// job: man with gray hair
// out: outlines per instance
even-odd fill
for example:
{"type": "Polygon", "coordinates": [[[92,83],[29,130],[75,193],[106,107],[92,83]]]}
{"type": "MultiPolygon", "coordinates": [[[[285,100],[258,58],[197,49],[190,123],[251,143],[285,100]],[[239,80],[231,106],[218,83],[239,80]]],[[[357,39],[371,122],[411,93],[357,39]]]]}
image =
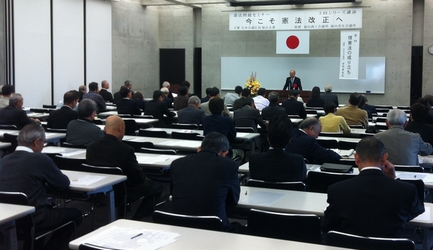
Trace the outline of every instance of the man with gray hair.
{"type": "Polygon", "coordinates": [[[336,94],[332,94],[332,86],[331,84],[327,84],[324,89],[325,91],[325,93],[323,93],[319,96],[326,102],[333,102],[336,106],[337,107],[339,106],[338,97],[336,94]]]}
{"type": "Polygon", "coordinates": [[[202,120],[206,115],[204,111],[205,110],[199,109],[201,102],[201,100],[196,96],[191,96],[188,101],[188,106],[178,111],[178,122],[181,123],[195,124],[199,125],[202,124],[202,120]]]}
{"type": "MultiPolygon", "coordinates": [[[[42,230],[53,229],[69,221],[73,220],[78,225],[81,221],[81,213],[78,209],[61,207],[53,209],[46,205],[46,187],[49,186],[52,188],[60,190],[67,189],[70,184],[69,178],[63,174],[50,158],[45,154],[41,153],[46,141],[45,133],[43,128],[36,124],[28,124],[20,132],[18,136],[18,146],[12,154],[7,155],[0,160],[0,190],[11,192],[24,192],[27,196],[29,205],[35,207],[35,211],[32,215],[36,231],[42,230]]],[[[69,249],[68,244],[75,226],[71,225],[54,232],[49,241],[44,245],[45,237],[35,242],[35,249],[69,249]]],[[[32,249],[25,244],[22,249],[32,249]]]]}
{"type": "Polygon", "coordinates": [[[173,108],[173,99],[172,99],[168,97],[170,93],[168,88],[164,87],[163,86],[160,90],[163,94],[163,98],[164,98],[163,100],[167,105],[168,108],[173,108]]]}
{"type": "Polygon", "coordinates": [[[433,152],[433,148],[431,144],[424,142],[419,134],[403,130],[407,124],[407,116],[402,110],[396,109],[388,111],[386,125],[387,123],[388,130],[382,132],[375,135],[375,137],[383,143],[389,155],[388,159],[395,164],[406,165],[418,165],[418,154],[423,155],[428,155],[433,152]]]}
{"type": "Polygon", "coordinates": [[[163,88],[167,88],[168,92],[168,93],[167,97],[171,99],[171,101],[173,101],[175,97],[171,91],[170,89],[171,85],[170,84],[168,81],[164,81],[162,85],[163,88]]]}
{"type": "Polygon", "coordinates": [[[279,99],[279,95],[277,92],[273,91],[274,92],[270,92],[268,96],[269,102],[269,106],[264,108],[262,111],[262,119],[265,120],[269,120],[273,117],[278,116],[286,116],[287,114],[285,108],[281,107],[278,103],[279,99]]]}
{"type": "Polygon", "coordinates": [[[99,93],[103,98],[106,102],[114,103],[113,102],[113,97],[111,93],[108,90],[110,86],[109,82],[107,80],[103,80],[101,83],[101,91],[100,89],[99,93]]]}
{"type": "Polygon", "coordinates": [[[327,162],[338,162],[341,158],[341,156],[332,150],[327,149],[318,144],[316,140],[320,133],[322,128],[321,124],[317,118],[307,118],[299,124],[299,129],[292,130],[292,137],[290,141],[286,147],[286,151],[292,153],[301,155],[309,161],[309,163],[317,163],[321,164],[327,162]]]}
{"type": "Polygon", "coordinates": [[[173,161],[170,168],[172,181],[172,198],[173,212],[192,215],[212,215],[217,216],[222,220],[224,229],[228,231],[233,230],[233,226],[229,223],[226,211],[226,206],[234,206],[238,203],[240,191],[240,186],[238,176],[238,164],[234,161],[225,157],[229,150],[229,142],[225,136],[216,132],[211,132],[205,136],[200,147],[197,150],[197,154],[193,154],[173,161]]]}
{"type": "Polygon", "coordinates": [[[37,123],[41,122],[37,119],[35,119],[29,118],[24,110],[22,110],[24,100],[21,94],[17,93],[15,93],[10,95],[9,101],[9,105],[2,109],[0,109],[0,124],[5,125],[14,125],[19,129],[23,128],[25,125],[33,123],[37,123]]]}
{"type": "Polygon", "coordinates": [[[70,121],[67,127],[66,138],[66,142],[74,145],[85,146],[98,139],[104,137],[103,131],[93,123],[93,120],[96,115],[97,105],[93,100],[89,99],[83,99],[80,103],[78,110],[78,119],[70,121]]]}

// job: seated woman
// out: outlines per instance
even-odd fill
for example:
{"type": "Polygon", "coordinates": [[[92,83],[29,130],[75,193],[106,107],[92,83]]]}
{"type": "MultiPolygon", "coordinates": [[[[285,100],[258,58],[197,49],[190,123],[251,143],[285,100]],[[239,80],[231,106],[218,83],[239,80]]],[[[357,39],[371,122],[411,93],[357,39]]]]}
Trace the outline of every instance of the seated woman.
{"type": "Polygon", "coordinates": [[[351,131],[344,117],[335,115],[336,109],[336,105],[332,102],[326,102],[324,106],[324,110],[326,114],[326,115],[319,118],[320,121],[322,125],[322,132],[341,132],[341,131],[345,134],[349,134],[351,131]]]}
{"type": "Polygon", "coordinates": [[[138,91],[134,93],[132,97],[132,100],[137,103],[138,107],[142,110],[144,110],[145,101],[144,98],[143,94],[140,92],[138,91]]]}
{"type": "Polygon", "coordinates": [[[320,96],[320,88],[316,86],[312,89],[310,98],[306,104],[307,107],[318,107],[322,108],[324,106],[325,102],[320,96]]]}
{"type": "Polygon", "coordinates": [[[306,175],[306,167],[303,156],[296,154],[286,152],[285,148],[291,137],[292,124],[290,119],[286,116],[276,116],[271,119],[268,128],[268,140],[270,144],[270,148],[268,152],[262,153],[257,153],[250,155],[249,166],[250,174],[250,178],[266,181],[282,182],[297,181],[301,181],[305,179],[306,175]]]}

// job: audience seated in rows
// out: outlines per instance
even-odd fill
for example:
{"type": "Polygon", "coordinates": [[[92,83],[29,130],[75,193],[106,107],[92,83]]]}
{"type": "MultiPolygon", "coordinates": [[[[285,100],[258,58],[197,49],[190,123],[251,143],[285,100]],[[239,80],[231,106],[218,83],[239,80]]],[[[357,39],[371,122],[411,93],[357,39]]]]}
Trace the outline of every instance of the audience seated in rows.
{"type": "Polygon", "coordinates": [[[164,81],[162,85],[163,88],[167,88],[169,91],[168,96],[167,94],[168,99],[169,97],[173,102],[174,98],[173,94],[170,89],[171,87],[170,83],[168,81],[164,81]]]}
{"type": "Polygon", "coordinates": [[[329,204],[325,212],[324,221],[324,231],[335,230],[363,236],[386,237],[404,237],[404,233],[405,223],[411,220],[420,214],[424,212],[424,204],[419,199],[415,185],[396,180],[395,172],[393,164],[387,160],[388,156],[383,143],[373,137],[366,137],[359,142],[356,148],[355,161],[360,171],[360,174],[348,180],[339,182],[333,185],[328,188],[328,197],[327,201],[329,204]]]}
{"type": "MultiPolygon", "coordinates": [[[[60,190],[68,189],[70,182],[69,178],[65,175],[61,173],[59,169],[49,157],[41,152],[46,142],[44,129],[40,125],[34,124],[28,124],[20,132],[18,138],[18,146],[14,152],[0,159],[0,191],[17,192],[22,192],[26,194],[28,199],[29,205],[35,207],[35,211],[32,215],[36,231],[53,229],[71,220],[78,226],[81,222],[82,214],[77,208],[64,208],[62,207],[52,208],[46,205],[47,198],[46,193],[47,186],[60,190]]],[[[34,249],[69,249],[68,246],[74,227],[65,227],[54,232],[49,241],[44,245],[45,238],[38,240],[35,244],[34,249]]],[[[30,246],[23,246],[23,249],[31,249],[30,246]]]]}
{"type": "Polygon", "coordinates": [[[335,115],[336,111],[336,107],[334,103],[332,102],[326,102],[324,106],[324,111],[326,115],[324,116],[319,117],[322,127],[322,132],[343,132],[344,134],[348,134],[351,132],[350,128],[344,118],[345,117],[335,115]]]}
{"type": "Polygon", "coordinates": [[[330,102],[334,103],[337,108],[339,106],[338,97],[336,94],[331,93],[332,91],[332,86],[331,84],[327,84],[324,89],[325,91],[325,93],[323,93],[319,96],[326,102],[330,102]]]}
{"type": "Polygon", "coordinates": [[[428,125],[425,121],[428,115],[429,110],[431,109],[430,106],[425,105],[420,103],[414,103],[410,108],[411,115],[410,116],[410,120],[407,124],[405,128],[406,131],[409,131],[413,133],[419,133],[424,142],[431,143],[429,144],[433,145],[433,125],[429,124],[428,125]]]}
{"type": "Polygon", "coordinates": [[[96,115],[97,105],[93,100],[89,99],[83,99],[80,104],[78,110],[78,119],[70,121],[67,127],[66,138],[66,142],[74,145],[85,146],[89,145],[90,143],[103,137],[104,137],[104,132],[92,122],[96,115]]]}
{"type": "MultiPolygon", "coordinates": [[[[205,102],[207,103],[201,103],[200,108],[200,109],[204,110],[206,115],[208,116],[212,115],[212,114],[209,108],[209,102],[205,102]]],[[[218,88],[217,87],[213,87],[210,91],[210,99],[217,97],[220,97],[220,92],[218,88]]],[[[223,115],[226,116],[232,117],[232,116],[227,108],[226,104],[224,104],[223,115]]]]}
{"type": "Polygon", "coordinates": [[[323,107],[325,103],[324,99],[321,98],[320,92],[320,88],[318,86],[314,86],[311,92],[310,99],[307,101],[306,106],[309,107],[323,108],[323,107]]]}
{"type": "Polygon", "coordinates": [[[1,92],[2,96],[0,98],[0,109],[3,108],[4,108],[9,105],[9,99],[12,94],[15,93],[13,85],[5,85],[1,88],[1,92]]]}
{"type": "Polygon", "coordinates": [[[106,102],[114,103],[113,102],[113,97],[111,93],[108,90],[110,86],[109,82],[107,80],[103,80],[101,83],[101,91],[100,89],[99,93],[103,98],[106,102]]]}
{"type": "Polygon", "coordinates": [[[72,90],[65,93],[63,97],[63,101],[64,105],[59,109],[50,112],[48,119],[47,126],[48,128],[59,129],[66,129],[70,121],[78,119],[78,111],[74,110],[79,100],[78,91],[72,90]]]}
{"type": "Polygon", "coordinates": [[[122,99],[120,92],[120,89],[123,89],[121,88],[125,87],[131,90],[132,88],[132,82],[130,80],[126,80],[122,86],[120,87],[119,91],[115,93],[114,92],[113,99],[113,103],[115,103],[121,99],[122,99]]]}
{"type": "Polygon", "coordinates": [[[240,86],[236,86],[233,94],[230,92],[223,96],[224,102],[225,104],[234,105],[235,100],[239,99],[241,95],[242,91],[243,88],[240,86]]]}
{"type": "Polygon", "coordinates": [[[289,91],[289,95],[290,95],[288,99],[282,102],[282,107],[284,107],[286,111],[287,115],[298,115],[300,118],[305,119],[306,117],[306,113],[305,108],[302,102],[297,101],[297,97],[300,93],[299,90],[293,89],[289,91]]]}
{"type": "MultiPolygon", "coordinates": [[[[242,107],[246,105],[245,102],[248,98],[249,99],[253,100],[250,95],[251,95],[251,90],[247,88],[244,88],[241,93],[241,97],[238,99],[234,101],[233,107],[233,111],[235,111],[242,108],[242,107]]],[[[254,104],[254,101],[253,102],[254,104]]]]}
{"type": "Polygon", "coordinates": [[[91,82],[89,85],[89,92],[88,92],[83,95],[83,99],[90,99],[94,101],[97,104],[98,110],[96,111],[100,112],[106,108],[106,103],[102,96],[98,93],[98,83],[94,82],[91,82]]]}
{"type": "Polygon", "coordinates": [[[127,114],[132,116],[133,115],[141,115],[141,111],[137,104],[137,103],[132,100],[131,99],[133,94],[132,90],[131,90],[127,88],[123,88],[120,90],[120,94],[123,98],[116,102],[116,105],[118,114],[127,114]]]}
{"type": "Polygon", "coordinates": [[[38,119],[30,118],[27,116],[26,112],[22,109],[24,102],[22,95],[18,93],[15,93],[10,96],[9,101],[9,105],[4,108],[0,109],[0,124],[5,125],[14,125],[19,129],[23,128],[25,125],[33,123],[37,123],[41,122],[38,119]]]}
{"type": "Polygon", "coordinates": [[[179,94],[178,96],[174,98],[173,103],[174,101],[174,110],[179,110],[184,108],[188,106],[188,101],[189,97],[188,92],[188,88],[185,86],[183,86],[179,88],[179,94]]]}
{"type": "Polygon", "coordinates": [[[321,131],[321,125],[318,119],[310,117],[312,118],[307,118],[299,124],[299,129],[292,130],[292,136],[290,141],[286,147],[286,151],[292,153],[301,155],[309,161],[309,163],[316,163],[321,164],[327,162],[338,162],[341,158],[341,156],[332,150],[327,149],[319,145],[316,139],[319,135],[321,131]]]}
{"type": "Polygon", "coordinates": [[[137,209],[132,219],[139,220],[152,214],[155,205],[154,201],[159,199],[163,191],[162,184],[148,179],[144,174],[142,167],[139,166],[135,155],[134,148],[122,142],[122,139],[125,133],[125,123],[119,116],[111,116],[106,119],[105,130],[106,134],[104,137],[93,142],[89,145],[86,151],[86,162],[89,164],[99,166],[105,166],[120,167],[125,175],[127,176],[126,185],[128,200],[134,201],[139,199],[144,196],[140,205],[137,209]]]}
{"type": "Polygon", "coordinates": [[[145,108],[144,113],[147,114],[152,115],[154,118],[159,120],[159,127],[168,127],[170,123],[169,119],[175,116],[176,115],[175,113],[170,111],[164,101],[164,96],[160,90],[156,90],[153,94],[153,100],[150,101],[145,104],[145,108]],[[165,114],[167,118],[163,118],[165,114]]]}
{"type": "Polygon", "coordinates": [[[269,106],[264,108],[262,111],[262,119],[265,120],[271,120],[273,117],[278,116],[287,115],[285,108],[281,107],[278,103],[279,98],[279,94],[277,92],[273,91],[274,92],[270,92],[268,96],[269,100],[269,106]]]}
{"type": "MultiPolygon", "coordinates": [[[[173,212],[178,213],[192,215],[210,215],[217,216],[222,220],[225,231],[235,231],[236,227],[229,223],[228,217],[226,211],[226,207],[234,206],[238,203],[240,192],[240,185],[238,177],[238,164],[234,161],[225,157],[229,151],[229,142],[225,136],[216,132],[211,132],[206,135],[196,153],[173,161],[170,168],[173,188],[172,191],[172,200],[173,212]]],[[[214,102],[219,99],[223,105],[225,103],[221,98],[213,98],[214,102]]]]}
{"type": "Polygon", "coordinates": [[[349,126],[352,125],[361,125],[365,128],[369,127],[368,126],[368,116],[366,111],[360,109],[356,106],[359,104],[360,98],[358,93],[352,93],[349,98],[348,103],[345,107],[342,107],[338,109],[336,115],[343,116],[349,126]]]}
{"type": "Polygon", "coordinates": [[[235,111],[234,110],[234,115],[233,120],[235,124],[235,127],[251,127],[255,133],[256,131],[257,133],[257,125],[259,125],[264,130],[268,127],[262,118],[258,109],[254,108],[254,101],[251,99],[246,99],[244,102],[244,107],[235,111]]]}
{"type": "Polygon", "coordinates": [[[388,112],[386,123],[388,127],[388,130],[376,134],[375,137],[381,141],[385,146],[386,151],[389,155],[389,160],[395,164],[404,165],[418,165],[418,154],[423,155],[427,155],[433,153],[433,148],[431,144],[424,142],[419,134],[403,130],[407,123],[407,117],[404,111],[397,109],[393,109],[388,112]]]}
{"type": "Polygon", "coordinates": [[[249,160],[250,177],[253,179],[275,182],[304,181],[306,175],[306,167],[304,161],[304,157],[301,155],[290,153],[285,151],[285,148],[291,138],[292,122],[287,116],[276,116],[271,119],[269,124],[267,136],[270,146],[269,151],[264,153],[255,153],[250,155],[249,160]]]}
{"type": "Polygon", "coordinates": [[[168,108],[173,108],[173,99],[172,99],[168,97],[170,93],[168,88],[164,87],[163,87],[159,90],[163,93],[164,96],[163,100],[166,104],[168,108]]]}
{"type": "Polygon", "coordinates": [[[268,99],[264,97],[266,92],[266,89],[264,88],[259,88],[258,92],[256,97],[253,97],[255,107],[259,110],[261,111],[262,109],[268,106],[269,106],[269,101],[268,99]]]}
{"type": "Polygon", "coordinates": [[[206,115],[204,111],[200,109],[199,110],[200,104],[200,99],[196,96],[191,96],[188,101],[188,106],[178,111],[178,122],[181,123],[191,124],[195,124],[199,125],[202,124],[202,120],[206,115]]]}

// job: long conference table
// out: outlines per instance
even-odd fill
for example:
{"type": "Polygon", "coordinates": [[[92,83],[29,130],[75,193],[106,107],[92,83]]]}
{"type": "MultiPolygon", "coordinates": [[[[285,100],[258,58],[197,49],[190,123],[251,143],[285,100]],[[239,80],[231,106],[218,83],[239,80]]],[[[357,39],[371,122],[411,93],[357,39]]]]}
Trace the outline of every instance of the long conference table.
{"type": "MultiPolygon", "coordinates": [[[[65,133],[46,132],[45,133],[45,134],[47,142],[57,142],[66,137],[66,133],[65,133]]],[[[9,134],[18,136],[20,130],[16,130],[0,129],[0,140],[4,139],[3,138],[4,133],[8,133],[9,134]]]]}
{"type": "Polygon", "coordinates": [[[18,248],[17,238],[16,225],[15,221],[25,216],[34,212],[35,208],[31,206],[27,206],[11,204],[0,203],[0,232],[4,233],[5,238],[5,242],[4,242],[6,249],[17,250],[18,248]]]}

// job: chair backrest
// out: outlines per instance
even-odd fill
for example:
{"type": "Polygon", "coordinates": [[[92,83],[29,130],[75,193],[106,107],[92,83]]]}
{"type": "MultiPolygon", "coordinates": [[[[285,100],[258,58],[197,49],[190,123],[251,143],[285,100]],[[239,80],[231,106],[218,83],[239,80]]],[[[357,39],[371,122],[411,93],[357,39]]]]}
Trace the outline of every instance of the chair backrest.
{"type": "Polygon", "coordinates": [[[154,137],[161,138],[168,138],[168,136],[167,132],[162,130],[160,131],[151,131],[144,129],[139,129],[138,137],[139,136],[154,137]]]}
{"type": "Polygon", "coordinates": [[[236,127],[236,131],[239,132],[253,133],[255,132],[253,128],[251,127],[236,127]]]}
{"type": "Polygon", "coordinates": [[[338,148],[338,144],[337,140],[320,139],[316,139],[317,143],[323,147],[326,148],[334,148],[334,149],[338,148]]]}
{"type": "Polygon", "coordinates": [[[424,172],[424,168],[420,166],[416,165],[413,166],[409,165],[396,165],[394,166],[395,170],[396,171],[413,172],[424,172]]]}
{"type": "Polygon", "coordinates": [[[84,159],[67,158],[57,155],[53,158],[54,163],[56,164],[58,168],[64,170],[68,170],[79,171],[80,167],[81,169],[81,164],[85,163],[87,161],[84,159]]]}
{"type": "Polygon", "coordinates": [[[203,138],[198,136],[200,135],[199,133],[187,132],[178,132],[174,131],[171,133],[171,137],[174,139],[179,139],[196,140],[200,140],[200,142],[203,138]]]}
{"type": "Polygon", "coordinates": [[[78,248],[78,250],[108,250],[113,248],[108,248],[95,245],[87,243],[83,243],[85,244],[80,244],[78,248]]]}
{"type": "Polygon", "coordinates": [[[387,118],[385,117],[377,117],[376,120],[376,122],[386,122],[387,118]]]}
{"type": "Polygon", "coordinates": [[[118,175],[123,175],[123,170],[119,167],[100,166],[98,166],[82,163],[80,167],[81,168],[76,171],[82,171],[94,173],[115,174],[118,175]]]}
{"type": "Polygon", "coordinates": [[[346,174],[334,173],[324,172],[310,171],[309,170],[307,180],[308,178],[308,191],[312,192],[327,193],[328,187],[331,185],[340,181],[346,180],[354,177],[357,175],[350,174],[346,174]]]}
{"type": "Polygon", "coordinates": [[[177,153],[177,151],[173,149],[166,149],[148,148],[143,147],[141,148],[140,148],[139,152],[146,153],[161,154],[176,155],[177,153]]]}
{"type": "Polygon", "coordinates": [[[43,105],[41,106],[45,109],[54,109],[58,106],[54,105],[43,105]]]}
{"type": "Polygon", "coordinates": [[[153,119],[154,118],[153,115],[148,114],[144,114],[142,115],[134,115],[131,117],[136,118],[142,118],[153,119]]]}
{"type": "Polygon", "coordinates": [[[17,126],[15,125],[0,124],[0,129],[14,130],[18,130],[17,126]]]}
{"type": "Polygon", "coordinates": [[[305,191],[306,191],[306,187],[305,183],[301,182],[302,181],[290,182],[272,182],[260,180],[253,179],[249,179],[247,182],[247,186],[256,187],[269,188],[286,190],[305,191]]]}
{"type": "Polygon", "coordinates": [[[349,125],[350,128],[363,128],[363,126],[361,125],[349,125]]]}
{"type": "Polygon", "coordinates": [[[420,201],[424,202],[425,198],[425,185],[423,180],[419,179],[398,179],[401,181],[415,185],[416,189],[417,189],[417,193],[420,200],[420,201]]]}
{"type": "Polygon", "coordinates": [[[125,135],[131,135],[135,136],[136,134],[137,125],[135,120],[131,119],[123,119],[123,120],[125,123],[125,135]]]}
{"type": "Polygon", "coordinates": [[[358,144],[357,142],[343,141],[339,141],[338,144],[338,149],[348,150],[351,149],[356,149],[357,144],[358,144]]]}
{"type": "Polygon", "coordinates": [[[367,237],[351,234],[344,233],[336,231],[329,231],[327,234],[327,244],[333,246],[351,248],[359,249],[378,250],[390,250],[394,249],[405,250],[415,250],[415,244],[412,240],[401,238],[385,238],[371,237],[367,237]]]}
{"type": "Polygon", "coordinates": [[[51,110],[50,109],[40,108],[30,108],[30,112],[39,113],[49,113],[51,110]]]}
{"type": "Polygon", "coordinates": [[[66,133],[67,131],[67,129],[63,129],[57,128],[58,129],[52,128],[48,128],[48,126],[45,130],[47,131],[45,132],[51,132],[62,133],[66,133]]]}
{"type": "Polygon", "coordinates": [[[310,214],[291,214],[267,211],[255,209],[251,209],[248,214],[248,229],[251,234],[257,236],[268,237],[280,239],[300,241],[314,243],[320,243],[321,237],[321,221],[319,216],[310,214]]]}
{"type": "Polygon", "coordinates": [[[172,123],[172,128],[187,129],[192,129],[194,130],[199,129],[199,126],[196,124],[180,123],[172,123]]]}
{"type": "Polygon", "coordinates": [[[135,151],[135,152],[139,152],[141,147],[149,148],[153,148],[154,146],[152,142],[144,142],[128,141],[121,141],[124,143],[133,147],[135,151]]]}
{"type": "Polygon", "coordinates": [[[62,142],[61,145],[61,147],[76,148],[80,148],[85,149],[88,147],[85,145],[77,145],[66,142],[62,142]]]}
{"type": "Polygon", "coordinates": [[[18,145],[17,138],[18,137],[17,135],[13,135],[8,133],[4,133],[3,136],[3,142],[7,142],[11,143],[11,146],[10,146],[5,149],[4,150],[6,154],[8,154],[13,153],[18,145]]]}
{"type": "Polygon", "coordinates": [[[199,216],[170,213],[157,210],[152,214],[152,219],[154,223],[165,224],[177,226],[188,227],[218,231],[222,231],[223,227],[222,220],[217,216],[199,216]]]}

